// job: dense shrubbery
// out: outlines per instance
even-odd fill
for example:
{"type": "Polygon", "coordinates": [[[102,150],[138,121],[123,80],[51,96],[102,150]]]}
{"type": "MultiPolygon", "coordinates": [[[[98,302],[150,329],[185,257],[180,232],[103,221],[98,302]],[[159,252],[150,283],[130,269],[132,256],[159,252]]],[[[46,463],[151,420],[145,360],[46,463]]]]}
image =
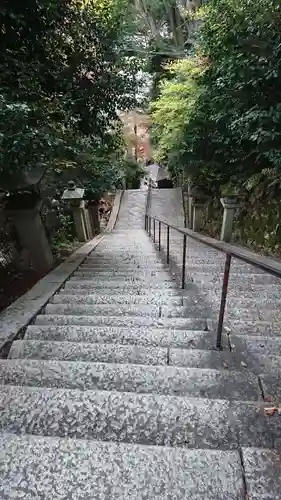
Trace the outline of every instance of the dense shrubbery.
{"type": "Polygon", "coordinates": [[[244,242],[262,248],[280,251],[281,244],[278,202],[281,194],[281,6],[279,0],[209,0],[199,14],[203,21],[196,48],[196,54],[185,60],[172,64],[169,69],[169,79],[162,80],[160,97],[152,103],[153,135],[157,159],[165,162],[179,185],[191,180],[218,200],[219,196],[234,190],[244,194],[244,208],[240,215],[237,234],[244,242]]]}
{"type": "MultiPolygon", "coordinates": [[[[49,173],[70,172],[70,176],[83,174],[92,177],[97,173],[103,191],[101,167],[105,170],[105,184],[107,188],[107,164],[118,163],[121,152],[121,133],[117,124],[117,110],[133,105],[134,83],[129,62],[120,55],[123,34],[122,29],[128,4],[128,0],[93,0],[85,2],[74,0],[5,0],[1,3],[0,14],[1,37],[0,44],[0,172],[2,185],[11,174],[26,168],[30,170],[47,169],[49,173]]],[[[113,184],[116,176],[112,176],[113,184]]]]}
{"type": "Polygon", "coordinates": [[[186,177],[190,175],[210,185],[218,184],[222,185],[232,180],[250,189],[268,172],[275,173],[278,180],[281,161],[281,3],[276,0],[249,0],[245,3],[238,0],[209,0],[202,13],[204,22],[199,37],[196,58],[178,63],[172,67],[173,79],[169,81],[164,81],[160,98],[153,105],[154,134],[159,156],[166,159],[173,173],[184,170],[186,177]],[[166,125],[161,109],[162,104],[174,119],[166,125]],[[163,136],[163,130],[168,139],[167,143],[163,136]]]}

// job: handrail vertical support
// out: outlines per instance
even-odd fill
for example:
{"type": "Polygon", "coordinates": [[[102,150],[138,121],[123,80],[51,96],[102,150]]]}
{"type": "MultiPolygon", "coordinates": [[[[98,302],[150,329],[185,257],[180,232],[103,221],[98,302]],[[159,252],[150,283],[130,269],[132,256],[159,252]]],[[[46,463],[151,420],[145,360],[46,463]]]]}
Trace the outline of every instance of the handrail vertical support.
{"type": "Polygon", "coordinates": [[[156,238],[156,226],[155,217],[153,220],[153,240],[155,244],[156,238]]]}
{"type": "Polygon", "coordinates": [[[223,281],[221,297],[220,309],[219,316],[217,332],[217,338],[216,345],[217,349],[221,350],[222,348],[222,333],[224,318],[225,309],[227,296],[230,269],[231,261],[231,255],[227,253],[226,257],[225,264],[223,281]]]}
{"type": "Polygon", "coordinates": [[[185,287],[185,280],[186,262],[186,247],[187,237],[188,236],[184,235],[183,240],[183,252],[182,269],[182,281],[181,288],[184,289],[185,287]]]}
{"type": "Polygon", "coordinates": [[[167,226],[167,264],[169,264],[170,257],[169,253],[170,255],[170,228],[168,224],[167,226]]]}
{"type": "Polygon", "coordinates": [[[161,223],[159,220],[159,243],[158,241],[159,245],[158,244],[159,253],[161,250],[161,223]]]}
{"type": "Polygon", "coordinates": [[[145,218],[145,229],[147,232],[147,217],[148,217],[146,213],[145,218]]]}
{"type": "Polygon", "coordinates": [[[149,235],[151,238],[151,216],[149,216],[149,235]]]}

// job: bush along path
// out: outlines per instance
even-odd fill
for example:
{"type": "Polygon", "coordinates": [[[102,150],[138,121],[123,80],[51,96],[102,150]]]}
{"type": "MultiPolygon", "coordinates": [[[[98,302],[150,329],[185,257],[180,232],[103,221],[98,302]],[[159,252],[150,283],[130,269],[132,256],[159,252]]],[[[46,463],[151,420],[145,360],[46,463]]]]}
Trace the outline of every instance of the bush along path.
{"type": "Polygon", "coordinates": [[[178,289],[175,280],[164,265],[144,230],[147,190],[125,191],[115,230],[104,238],[93,252],[27,328],[23,339],[13,343],[8,359],[0,361],[1,387],[0,407],[1,423],[0,446],[0,500],[50,498],[60,499],[133,500],[155,499],[168,500],[202,499],[207,500],[277,500],[281,498],[280,477],[280,457],[273,447],[275,429],[263,411],[263,403],[258,377],[249,370],[243,369],[232,353],[213,351],[214,335],[208,329],[208,318],[200,300],[196,306],[196,290],[190,279],[184,292],[178,289]]]}

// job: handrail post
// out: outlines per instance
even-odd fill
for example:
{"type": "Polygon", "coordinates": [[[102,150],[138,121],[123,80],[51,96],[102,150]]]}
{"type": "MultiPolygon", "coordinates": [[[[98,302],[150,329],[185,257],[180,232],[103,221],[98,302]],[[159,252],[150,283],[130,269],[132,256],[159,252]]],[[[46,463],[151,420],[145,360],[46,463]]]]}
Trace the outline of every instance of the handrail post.
{"type": "Polygon", "coordinates": [[[147,232],[147,217],[148,217],[146,213],[145,215],[145,229],[147,232]]]}
{"type": "Polygon", "coordinates": [[[161,223],[159,220],[159,243],[158,241],[159,245],[158,244],[159,253],[161,250],[161,223]]]}
{"type": "Polygon", "coordinates": [[[149,235],[151,238],[151,216],[149,216],[149,235]]]}
{"type": "Polygon", "coordinates": [[[184,235],[183,240],[183,252],[182,269],[182,283],[181,288],[184,289],[185,287],[185,279],[186,261],[186,247],[187,237],[188,236],[184,235]]]}
{"type": "Polygon", "coordinates": [[[217,332],[217,338],[216,345],[217,349],[221,350],[222,348],[222,333],[224,318],[225,309],[227,296],[229,277],[231,261],[231,255],[227,253],[226,257],[225,264],[223,281],[220,306],[219,317],[217,332]]]}
{"type": "Polygon", "coordinates": [[[156,238],[156,233],[155,235],[156,231],[156,226],[155,217],[153,220],[153,240],[155,244],[156,238]]]}
{"type": "Polygon", "coordinates": [[[169,257],[170,247],[170,228],[168,224],[167,226],[167,264],[169,264],[170,256],[169,257]]]}

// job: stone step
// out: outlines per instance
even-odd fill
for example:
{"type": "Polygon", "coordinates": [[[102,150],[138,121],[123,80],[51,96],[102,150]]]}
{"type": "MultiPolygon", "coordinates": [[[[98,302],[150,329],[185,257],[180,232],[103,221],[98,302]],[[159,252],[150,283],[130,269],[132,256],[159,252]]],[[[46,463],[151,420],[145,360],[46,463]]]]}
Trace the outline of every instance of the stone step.
{"type": "Polygon", "coordinates": [[[152,262],[148,261],[144,262],[139,262],[137,261],[133,263],[131,262],[127,263],[122,261],[114,262],[108,261],[110,262],[92,261],[87,260],[79,266],[79,270],[89,270],[90,272],[103,271],[107,271],[105,270],[112,271],[120,270],[123,272],[127,270],[133,271],[144,268],[144,269],[153,271],[156,270],[169,271],[169,266],[160,262],[152,262]]]}
{"type": "MultiPolygon", "coordinates": [[[[87,301],[75,303],[70,302],[62,303],[59,302],[60,295],[56,295],[53,303],[48,304],[45,309],[46,314],[50,314],[59,315],[63,314],[96,316],[100,314],[103,316],[109,315],[110,316],[121,316],[125,315],[132,316],[150,316],[158,318],[186,318],[186,316],[195,316],[194,312],[197,311],[197,316],[201,315],[200,312],[202,306],[198,305],[190,306],[189,307],[177,306],[169,307],[165,305],[161,306],[145,304],[130,304],[92,303],[87,301]]],[[[245,317],[248,317],[248,311],[245,311],[245,317]]],[[[240,317],[244,317],[242,310],[240,317]]]]}
{"type": "MultiPolygon", "coordinates": [[[[140,294],[156,292],[160,293],[161,292],[165,293],[178,294],[180,290],[174,281],[170,282],[159,282],[154,281],[153,283],[120,282],[114,280],[113,282],[107,281],[101,282],[94,279],[92,280],[73,280],[69,279],[65,284],[65,289],[76,289],[98,291],[105,289],[107,293],[129,293],[140,294]]],[[[188,290],[188,288],[194,288],[194,284],[190,283],[191,284],[186,283],[185,289],[188,290]]]]}
{"type": "Polygon", "coordinates": [[[130,271],[128,270],[112,272],[107,270],[99,272],[81,271],[82,270],[77,271],[72,275],[72,279],[91,279],[106,280],[117,279],[127,281],[143,281],[154,278],[160,281],[171,281],[172,277],[167,272],[161,271],[152,271],[141,269],[135,269],[137,270],[130,271]]]}
{"type": "MultiPolygon", "coordinates": [[[[185,500],[189,498],[196,500],[239,500],[245,498],[242,469],[239,453],[235,451],[207,450],[191,450],[176,448],[138,445],[85,440],[49,438],[33,436],[7,434],[3,433],[0,437],[0,444],[2,461],[5,465],[0,486],[0,498],[6,499],[23,497],[27,500],[38,498],[66,500],[71,497],[77,500],[89,498],[100,500],[143,500],[147,499],[160,500],[185,500]]],[[[247,462],[249,474],[253,473],[251,466],[251,462],[247,462]]]]}
{"type": "MultiPolygon", "coordinates": [[[[224,263],[202,264],[197,265],[193,260],[187,257],[186,268],[186,274],[189,274],[197,278],[197,274],[201,275],[206,275],[211,277],[214,275],[219,275],[224,273],[224,263]]],[[[262,273],[262,272],[251,266],[237,266],[231,268],[230,275],[239,276],[246,274],[254,278],[258,276],[263,277],[268,275],[262,273]]]]}
{"type": "Polygon", "coordinates": [[[106,288],[105,291],[99,287],[94,288],[93,286],[76,285],[76,282],[66,282],[64,288],[62,288],[60,293],[64,294],[73,295],[71,294],[80,295],[94,295],[98,297],[104,297],[106,292],[106,296],[111,296],[112,300],[114,300],[114,297],[145,297],[149,298],[153,297],[161,299],[174,299],[181,298],[189,294],[190,290],[172,289],[165,289],[141,288],[133,286],[131,287],[126,287],[120,290],[115,288],[106,288]]]}
{"type": "Polygon", "coordinates": [[[203,397],[215,399],[228,399],[245,401],[258,400],[261,396],[259,385],[257,377],[248,371],[247,372],[190,368],[182,368],[170,366],[156,366],[125,364],[116,364],[62,361],[53,361],[18,359],[0,360],[0,379],[2,384],[15,385],[26,385],[44,387],[89,390],[103,390],[125,392],[152,393],[194,397],[203,397]]]}
{"type": "Polygon", "coordinates": [[[143,327],[167,328],[174,329],[197,330],[201,331],[207,329],[207,320],[200,318],[162,318],[143,316],[103,316],[83,315],[61,314],[45,314],[36,316],[35,325],[49,325],[94,326],[100,327],[105,326],[126,327],[130,328],[143,327]]]}
{"type": "Polygon", "coordinates": [[[159,318],[161,313],[160,306],[155,305],[153,306],[140,304],[136,305],[119,304],[115,305],[109,304],[87,304],[59,303],[56,300],[56,303],[47,305],[45,309],[46,314],[61,315],[91,315],[95,316],[99,315],[106,316],[106,315],[113,316],[121,316],[125,315],[132,316],[149,316],[159,318]]]}
{"type": "Polygon", "coordinates": [[[181,306],[183,303],[183,298],[167,297],[159,295],[148,294],[144,295],[132,295],[126,294],[114,295],[88,294],[82,293],[78,294],[73,292],[67,294],[63,292],[55,295],[51,300],[52,303],[67,304],[112,304],[110,305],[118,304],[122,305],[126,304],[131,305],[137,304],[146,305],[158,305],[181,306]]]}
{"type": "Polygon", "coordinates": [[[239,402],[214,399],[184,398],[146,394],[121,393],[106,391],[87,391],[16,386],[0,386],[0,395],[1,427],[2,431],[18,434],[25,433],[63,437],[95,439],[163,446],[167,445],[191,448],[213,448],[230,449],[239,446],[255,446],[272,447],[274,436],[278,436],[278,429],[273,427],[264,414],[264,403],[239,402]]]}
{"type": "Polygon", "coordinates": [[[235,346],[235,348],[241,351],[245,351],[249,354],[258,356],[262,355],[275,356],[273,355],[281,356],[281,335],[278,337],[272,337],[260,335],[231,335],[231,341],[235,346]]]}
{"type": "MultiPolygon", "coordinates": [[[[248,320],[228,319],[225,321],[225,325],[228,329],[228,333],[232,335],[251,335],[255,336],[260,335],[272,337],[277,337],[280,335],[281,339],[280,324],[267,321],[260,321],[255,315],[255,321],[251,320],[247,321],[248,320]]],[[[211,322],[210,324],[210,330],[211,328],[211,322]]]]}
{"type": "MultiPolygon", "coordinates": [[[[160,365],[183,366],[191,368],[234,369],[243,369],[241,363],[247,363],[247,356],[242,357],[236,353],[227,351],[223,352],[212,350],[189,349],[135,345],[109,344],[61,341],[52,341],[28,340],[27,339],[15,341],[12,345],[8,358],[13,359],[21,358],[28,359],[79,361],[111,363],[128,363],[137,364],[160,365]]],[[[269,365],[270,360],[263,356],[264,360],[263,367],[269,365]]],[[[274,367],[278,362],[281,367],[281,358],[276,357],[274,367]]]]}
{"type": "Polygon", "coordinates": [[[12,386],[0,386],[0,393],[1,431],[17,434],[32,434],[50,436],[92,439],[106,441],[124,442],[163,446],[184,446],[190,448],[214,448],[229,449],[237,446],[236,432],[230,428],[229,423],[230,406],[228,401],[201,399],[190,399],[167,396],[140,394],[122,393],[106,391],[88,391],[12,386]]]}
{"type": "MultiPolygon", "coordinates": [[[[244,273],[239,274],[235,273],[230,273],[230,286],[231,283],[240,285],[243,280],[245,283],[245,288],[248,289],[255,285],[263,285],[263,287],[270,285],[276,285],[278,282],[278,278],[274,278],[273,276],[266,274],[251,274],[242,272],[244,273]]],[[[192,272],[192,279],[195,283],[202,284],[202,283],[215,284],[222,283],[223,273],[199,273],[194,274],[192,272]]],[[[189,277],[187,273],[187,281],[189,277]]]]}
{"type": "Polygon", "coordinates": [[[66,281],[66,286],[71,286],[70,283],[74,287],[79,285],[83,285],[87,288],[97,288],[101,289],[104,288],[116,289],[125,291],[130,288],[134,288],[136,291],[143,288],[147,290],[148,288],[154,289],[158,289],[162,290],[169,289],[176,289],[177,286],[174,280],[166,281],[159,281],[158,283],[152,276],[150,281],[144,279],[120,278],[98,279],[97,278],[87,279],[84,280],[80,277],[71,277],[67,283],[66,281]]]}
{"type": "Polygon", "coordinates": [[[207,349],[215,345],[214,337],[209,332],[196,330],[191,331],[145,327],[134,328],[126,327],[98,327],[70,325],[55,326],[51,323],[48,325],[31,325],[26,328],[25,340],[59,341],[92,343],[110,343],[126,345],[163,346],[161,347],[171,346],[178,347],[176,346],[186,347],[192,349],[207,349]]]}
{"type": "Polygon", "coordinates": [[[133,345],[107,344],[102,344],[74,342],[46,341],[29,340],[18,340],[13,343],[9,354],[9,358],[43,359],[48,360],[80,361],[113,363],[126,363],[156,365],[166,365],[168,357],[168,349],[163,347],[148,347],[133,345]]]}
{"type": "Polygon", "coordinates": [[[280,456],[276,450],[259,449],[251,448],[242,448],[242,454],[245,476],[246,487],[248,494],[248,499],[253,500],[267,499],[269,500],[273,499],[280,500],[281,496],[280,491],[281,463],[280,456]]]}
{"type": "Polygon", "coordinates": [[[95,266],[88,264],[83,264],[76,270],[80,272],[85,272],[93,274],[98,274],[105,273],[115,274],[120,273],[120,275],[129,274],[129,275],[143,272],[148,273],[169,273],[170,268],[161,264],[157,265],[158,266],[149,264],[120,265],[122,264],[114,265],[103,265],[99,264],[95,266]]]}

